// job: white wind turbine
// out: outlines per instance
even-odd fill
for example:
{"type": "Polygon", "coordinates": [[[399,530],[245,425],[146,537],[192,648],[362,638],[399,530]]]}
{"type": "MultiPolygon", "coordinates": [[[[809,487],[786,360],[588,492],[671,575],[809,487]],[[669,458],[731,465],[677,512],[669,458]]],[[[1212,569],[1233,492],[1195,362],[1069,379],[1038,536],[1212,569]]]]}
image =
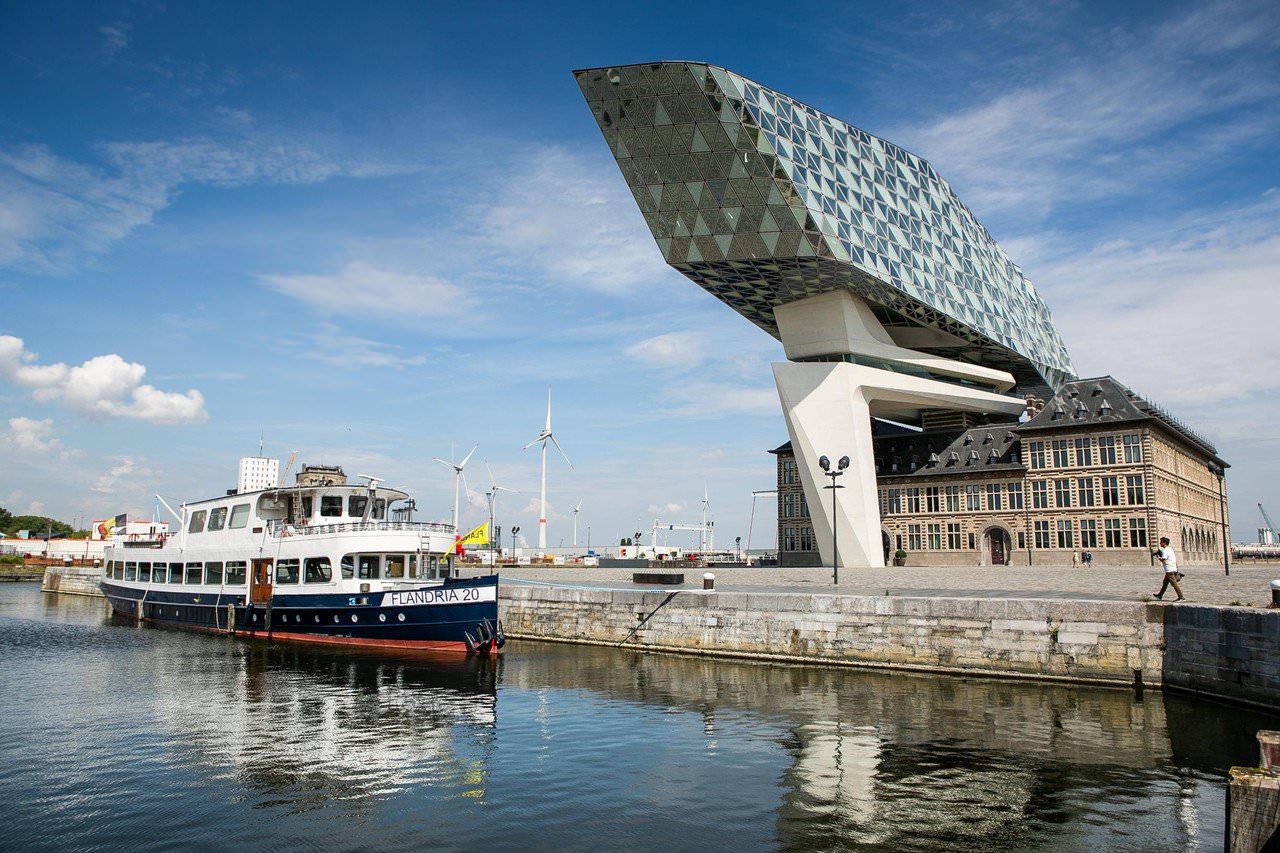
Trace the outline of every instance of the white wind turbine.
{"type": "Polygon", "coordinates": [[[551,389],[549,385],[548,392],[546,420],[544,428],[538,437],[522,448],[526,450],[536,444],[541,444],[541,495],[539,526],[539,550],[545,552],[546,547],[546,524],[547,520],[546,483],[547,465],[546,467],[547,441],[553,443],[572,469],[572,464],[554,436],[551,425],[551,389]]]}
{"type": "Polygon", "coordinates": [[[708,529],[707,516],[709,505],[709,495],[707,485],[704,480],[704,497],[702,500],[702,523],[700,533],[700,550],[705,551],[708,547],[708,539],[707,535],[708,529]]]}
{"type": "Polygon", "coordinates": [[[450,462],[437,457],[432,457],[438,462],[452,469],[455,473],[455,497],[453,509],[452,523],[455,529],[455,535],[458,535],[460,485],[463,477],[463,472],[467,463],[478,448],[478,443],[473,448],[460,463],[450,462]]]}
{"type": "MultiPolygon", "coordinates": [[[[491,525],[495,523],[497,518],[497,500],[499,492],[509,492],[517,495],[518,491],[498,484],[489,465],[486,460],[485,465],[491,484],[491,488],[489,493],[490,507],[490,521],[491,525]]],[[[492,529],[489,534],[492,535],[492,529]]]]}
{"type": "Polygon", "coordinates": [[[578,519],[580,511],[583,502],[580,500],[573,510],[574,523],[573,532],[573,545],[576,555],[576,550],[578,546],[578,519]]]}

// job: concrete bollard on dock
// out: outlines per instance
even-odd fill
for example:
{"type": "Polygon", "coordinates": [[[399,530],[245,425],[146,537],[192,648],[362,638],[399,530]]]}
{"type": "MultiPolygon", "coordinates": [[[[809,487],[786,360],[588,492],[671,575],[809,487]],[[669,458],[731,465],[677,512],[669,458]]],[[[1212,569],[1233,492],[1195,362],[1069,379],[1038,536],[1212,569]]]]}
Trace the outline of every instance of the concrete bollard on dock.
{"type": "Polygon", "coordinates": [[[1232,767],[1229,776],[1227,811],[1226,849],[1231,853],[1251,853],[1280,850],[1280,731],[1261,730],[1257,733],[1260,749],[1260,760],[1258,768],[1232,767]]]}
{"type": "Polygon", "coordinates": [[[715,577],[713,573],[708,572],[703,574],[703,589],[707,591],[714,591],[715,577]]]}
{"type": "Polygon", "coordinates": [[[1271,598],[1271,607],[1276,608],[1280,608],[1280,580],[1273,580],[1270,582],[1271,598]]]}

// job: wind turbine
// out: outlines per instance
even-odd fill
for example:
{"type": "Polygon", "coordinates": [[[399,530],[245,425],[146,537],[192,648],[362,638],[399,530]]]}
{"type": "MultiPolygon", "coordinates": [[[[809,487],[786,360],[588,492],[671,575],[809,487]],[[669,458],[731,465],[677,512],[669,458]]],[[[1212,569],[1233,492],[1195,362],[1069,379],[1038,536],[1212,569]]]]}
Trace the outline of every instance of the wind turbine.
{"type": "Polygon", "coordinates": [[[452,469],[455,473],[455,496],[452,519],[456,537],[458,533],[459,505],[460,485],[464,469],[469,460],[478,448],[478,443],[473,448],[460,463],[456,463],[444,460],[438,457],[433,457],[434,460],[452,469]]]}
{"type": "MultiPolygon", "coordinates": [[[[496,521],[497,517],[497,513],[496,509],[497,503],[498,493],[504,491],[515,494],[519,491],[497,484],[492,471],[486,460],[485,465],[491,484],[491,488],[488,494],[489,498],[490,524],[492,528],[496,521]]],[[[490,536],[492,537],[494,533],[494,529],[490,529],[490,536]]]]}
{"type": "Polygon", "coordinates": [[[573,534],[573,545],[576,555],[576,550],[578,546],[578,517],[583,502],[580,500],[573,510],[574,523],[573,534]]]}
{"type": "Polygon", "coordinates": [[[553,443],[572,469],[572,464],[554,436],[551,425],[551,389],[549,385],[548,390],[546,419],[544,428],[538,437],[524,446],[523,450],[527,450],[535,444],[541,444],[541,495],[538,544],[539,550],[545,552],[546,547],[546,517],[547,513],[546,490],[546,471],[547,441],[553,443]]]}
{"type": "Polygon", "coordinates": [[[702,500],[702,524],[700,532],[700,550],[704,551],[708,549],[707,536],[708,527],[707,524],[707,514],[709,506],[709,497],[707,483],[704,480],[704,497],[702,500]]]}

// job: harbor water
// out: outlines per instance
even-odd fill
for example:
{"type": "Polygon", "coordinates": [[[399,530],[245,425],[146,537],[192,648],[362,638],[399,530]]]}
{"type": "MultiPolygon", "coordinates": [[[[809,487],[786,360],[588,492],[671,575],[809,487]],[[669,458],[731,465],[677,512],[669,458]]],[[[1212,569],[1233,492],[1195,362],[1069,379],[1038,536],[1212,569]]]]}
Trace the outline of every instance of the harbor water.
{"type": "Polygon", "coordinates": [[[101,599],[42,594],[30,583],[0,586],[0,801],[6,805],[4,848],[19,850],[175,849],[232,850],[973,850],[1221,850],[1227,768],[1257,761],[1256,730],[1280,727],[1275,715],[1173,694],[761,664],[637,653],[618,649],[511,641],[497,661],[330,650],[150,628],[109,616],[101,599]]]}

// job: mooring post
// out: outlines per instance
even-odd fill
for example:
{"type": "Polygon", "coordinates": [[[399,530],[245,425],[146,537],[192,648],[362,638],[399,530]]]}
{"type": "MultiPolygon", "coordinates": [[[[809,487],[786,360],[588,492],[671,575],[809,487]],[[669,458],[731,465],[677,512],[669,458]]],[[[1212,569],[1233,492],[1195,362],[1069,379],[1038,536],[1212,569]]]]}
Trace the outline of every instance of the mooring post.
{"type": "Polygon", "coordinates": [[[708,572],[703,574],[703,589],[709,591],[714,591],[715,577],[713,573],[708,572]]]}
{"type": "Polygon", "coordinates": [[[1229,853],[1254,853],[1280,849],[1280,731],[1261,730],[1257,733],[1260,749],[1260,759],[1258,768],[1231,767],[1227,803],[1226,847],[1229,853]]]}
{"type": "Polygon", "coordinates": [[[1271,598],[1271,607],[1280,607],[1280,580],[1273,580],[1270,582],[1271,598]]]}

